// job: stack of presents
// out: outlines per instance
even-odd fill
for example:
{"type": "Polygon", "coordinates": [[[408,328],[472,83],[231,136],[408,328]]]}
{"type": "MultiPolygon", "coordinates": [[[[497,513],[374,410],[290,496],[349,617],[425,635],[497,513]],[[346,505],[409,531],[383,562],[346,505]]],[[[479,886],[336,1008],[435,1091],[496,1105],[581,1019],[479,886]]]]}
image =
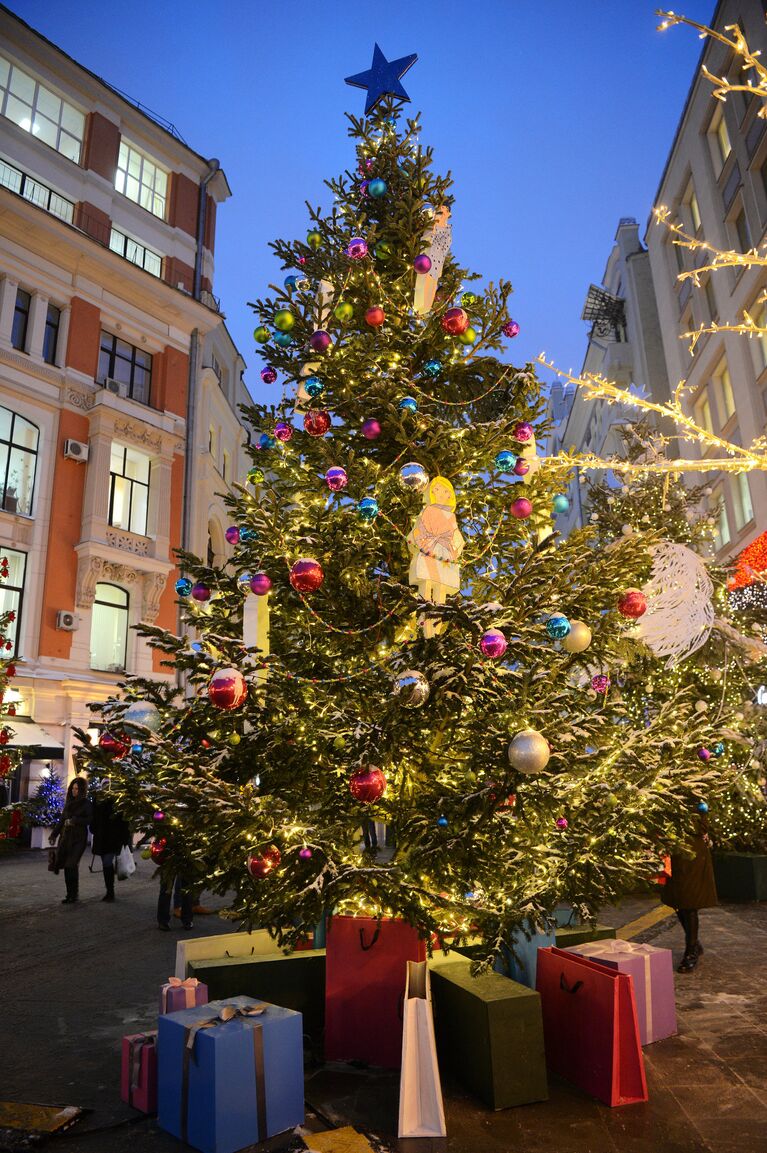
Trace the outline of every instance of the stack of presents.
{"type": "Polygon", "coordinates": [[[494,971],[472,977],[472,958],[482,946],[471,942],[426,960],[425,942],[404,922],[337,915],[316,931],[309,947],[284,956],[266,931],[186,939],[177,944],[176,974],[161,988],[158,1030],[123,1038],[122,1095],[126,1102],[147,1113],[158,1112],[158,1125],[204,1153],[232,1153],[301,1124],[304,1118],[304,1047],[324,1052],[325,1058],[401,1069],[399,1136],[445,1136],[440,1069],[494,1110],[547,1099],[547,1068],[611,1107],[647,1100],[642,1047],[676,1032],[671,951],[615,939],[614,930],[571,925],[566,911],[549,934],[523,927],[497,960],[494,971]]]}

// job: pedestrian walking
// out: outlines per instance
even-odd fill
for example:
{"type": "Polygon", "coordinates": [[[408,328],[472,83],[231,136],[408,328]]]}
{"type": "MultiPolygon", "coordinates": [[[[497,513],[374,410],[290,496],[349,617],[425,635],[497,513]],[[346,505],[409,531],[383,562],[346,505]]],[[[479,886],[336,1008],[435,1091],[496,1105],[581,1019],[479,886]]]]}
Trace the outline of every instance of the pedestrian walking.
{"type": "Polygon", "coordinates": [[[705,820],[702,816],[697,822],[696,829],[689,841],[690,854],[676,853],[671,854],[671,874],[661,891],[661,901],[675,910],[685,933],[685,951],[677,970],[681,973],[693,972],[704,950],[698,938],[699,928],[699,910],[718,905],[708,830],[705,820]]]}
{"type": "Polygon", "coordinates": [[[100,856],[102,861],[103,875],[106,892],[102,900],[106,902],[113,902],[115,898],[115,859],[124,846],[131,846],[131,832],[127,822],[115,809],[113,798],[108,793],[100,792],[94,797],[91,825],[91,832],[93,837],[92,850],[94,856],[100,856]]]}
{"type": "Polygon", "coordinates": [[[66,897],[62,900],[63,904],[76,903],[78,899],[79,883],[79,862],[87,845],[88,829],[92,814],[92,805],[88,798],[86,780],[81,777],[75,777],[70,783],[60,819],[53,829],[49,839],[51,846],[58,841],[55,862],[55,873],[64,870],[66,889],[66,897]]]}
{"type": "Polygon", "coordinates": [[[194,899],[191,890],[181,877],[177,876],[173,882],[167,880],[160,874],[160,889],[157,906],[157,923],[160,930],[166,931],[170,930],[171,902],[172,897],[174,907],[179,908],[183,928],[187,930],[193,928],[193,911],[194,899]]]}

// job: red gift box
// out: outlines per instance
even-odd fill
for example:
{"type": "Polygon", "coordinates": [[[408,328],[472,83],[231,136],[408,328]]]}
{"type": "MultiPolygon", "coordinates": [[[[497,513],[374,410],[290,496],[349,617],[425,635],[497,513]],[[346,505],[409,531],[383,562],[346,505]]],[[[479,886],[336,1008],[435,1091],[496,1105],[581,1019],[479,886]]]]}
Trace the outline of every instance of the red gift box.
{"type": "Polygon", "coordinates": [[[403,921],[338,915],[332,918],[327,931],[325,1055],[328,1060],[357,1060],[382,1067],[397,1068],[401,1066],[403,1005],[408,961],[424,961],[426,954],[425,943],[414,928],[403,921]]]}
{"type": "Polygon", "coordinates": [[[614,970],[571,952],[554,948],[543,948],[538,951],[536,988],[541,995],[546,1059],[552,1070],[607,1105],[614,1106],[646,1101],[648,1094],[631,976],[614,970]]]}
{"type": "Polygon", "coordinates": [[[152,1114],[157,1113],[157,1030],[145,1033],[127,1036],[122,1039],[121,1096],[124,1102],[145,1113],[152,1114]]]}

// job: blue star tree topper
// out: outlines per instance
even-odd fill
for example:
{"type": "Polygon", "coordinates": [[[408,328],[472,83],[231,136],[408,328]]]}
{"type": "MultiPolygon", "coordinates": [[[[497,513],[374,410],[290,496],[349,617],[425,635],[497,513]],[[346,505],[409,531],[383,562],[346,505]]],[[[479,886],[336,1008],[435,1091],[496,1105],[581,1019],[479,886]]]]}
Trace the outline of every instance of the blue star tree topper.
{"type": "Polygon", "coordinates": [[[417,62],[417,54],[411,54],[393,61],[388,61],[376,42],[374,49],[371,69],[345,78],[347,84],[368,90],[365,108],[365,115],[369,114],[386,95],[392,95],[409,102],[409,97],[400,81],[402,76],[417,62]]]}

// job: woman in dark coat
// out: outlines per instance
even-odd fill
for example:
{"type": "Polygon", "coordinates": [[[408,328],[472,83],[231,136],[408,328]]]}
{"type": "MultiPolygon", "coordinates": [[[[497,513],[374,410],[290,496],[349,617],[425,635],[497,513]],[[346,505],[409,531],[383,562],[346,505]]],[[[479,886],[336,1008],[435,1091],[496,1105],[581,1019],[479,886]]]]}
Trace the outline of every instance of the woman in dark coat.
{"type": "Polygon", "coordinates": [[[678,972],[692,972],[704,950],[698,939],[699,923],[698,911],[702,908],[715,907],[718,903],[709,838],[705,821],[701,819],[698,823],[697,829],[688,843],[693,855],[671,854],[671,875],[661,891],[661,901],[675,910],[685,933],[685,951],[678,972]]]}
{"type": "Polygon", "coordinates": [[[86,847],[92,807],[87,795],[87,786],[84,778],[76,777],[71,782],[68,788],[64,807],[59,821],[53,829],[50,838],[51,845],[58,839],[58,845],[55,864],[57,871],[64,870],[67,895],[61,903],[74,903],[78,901],[79,878],[79,861],[86,847]]]}
{"type": "Polygon", "coordinates": [[[93,835],[92,852],[102,858],[103,875],[106,891],[103,901],[111,902],[115,900],[114,884],[115,878],[114,862],[123,847],[131,845],[131,832],[127,823],[121,815],[115,811],[113,798],[105,793],[100,793],[94,798],[91,831],[93,835]]]}

